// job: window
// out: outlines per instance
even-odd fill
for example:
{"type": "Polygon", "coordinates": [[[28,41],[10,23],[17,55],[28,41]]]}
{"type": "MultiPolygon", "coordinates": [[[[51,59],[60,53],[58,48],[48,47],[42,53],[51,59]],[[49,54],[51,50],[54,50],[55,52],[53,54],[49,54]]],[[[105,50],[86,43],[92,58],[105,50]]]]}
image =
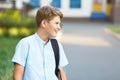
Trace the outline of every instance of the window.
{"type": "Polygon", "coordinates": [[[30,0],[30,5],[35,8],[37,8],[41,5],[39,5],[39,0],[30,0]]]}
{"type": "Polygon", "coordinates": [[[60,8],[61,6],[61,0],[52,0],[51,5],[55,7],[60,8]]]}
{"type": "Polygon", "coordinates": [[[70,0],[70,8],[81,8],[81,0],[70,0]]]}

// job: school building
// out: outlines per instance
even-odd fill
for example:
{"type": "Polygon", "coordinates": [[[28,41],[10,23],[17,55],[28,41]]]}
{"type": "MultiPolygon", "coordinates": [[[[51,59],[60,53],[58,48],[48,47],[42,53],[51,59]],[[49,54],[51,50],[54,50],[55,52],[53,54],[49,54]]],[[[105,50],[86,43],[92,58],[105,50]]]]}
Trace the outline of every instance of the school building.
{"type": "Polygon", "coordinates": [[[119,23],[120,21],[120,0],[30,0],[30,4],[34,7],[36,8],[44,5],[51,5],[56,7],[60,9],[63,13],[65,18],[75,18],[84,19],[82,18],[87,19],[94,19],[92,20],[96,19],[100,20],[102,19],[106,19],[116,23],[119,23]]]}
{"type": "MultiPolygon", "coordinates": [[[[7,3],[10,2],[8,3],[15,1],[16,8],[19,9],[23,9],[23,5],[24,7],[26,3],[28,5],[33,8],[32,9],[36,9],[37,11],[37,8],[45,5],[51,5],[56,7],[62,11],[64,15],[64,18],[68,18],[70,21],[70,18],[74,19],[89,20],[106,20],[116,23],[120,23],[120,0],[3,0],[7,2],[7,3]]],[[[2,2],[4,1],[0,1],[0,7],[4,7],[3,3],[2,2]]],[[[34,15],[36,12],[33,10],[34,15]]],[[[11,7],[7,5],[9,4],[5,4],[9,7],[11,7]]]]}

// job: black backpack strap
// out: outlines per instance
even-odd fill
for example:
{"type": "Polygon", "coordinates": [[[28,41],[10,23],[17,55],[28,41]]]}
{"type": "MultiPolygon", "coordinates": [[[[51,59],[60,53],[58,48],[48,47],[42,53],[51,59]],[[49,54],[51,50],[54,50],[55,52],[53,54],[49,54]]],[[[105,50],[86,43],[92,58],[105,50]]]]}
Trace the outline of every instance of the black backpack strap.
{"type": "Polygon", "coordinates": [[[55,73],[58,78],[58,74],[59,70],[58,68],[59,62],[59,48],[58,43],[56,39],[51,39],[51,42],[54,53],[56,65],[55,72],[55,73]]]}

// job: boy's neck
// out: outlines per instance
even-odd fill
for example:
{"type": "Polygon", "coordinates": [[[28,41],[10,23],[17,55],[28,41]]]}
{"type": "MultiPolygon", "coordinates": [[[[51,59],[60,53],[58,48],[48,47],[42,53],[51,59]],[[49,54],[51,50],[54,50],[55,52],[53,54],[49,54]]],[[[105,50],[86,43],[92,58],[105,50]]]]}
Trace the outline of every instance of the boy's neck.
{"type": "Polygon", "coordinates": [[[46,44],[49,40],[49,37],[47,35],[44,31],[45,30],[39,29],[38,29],[37,33],[40,38],[44,41],[45,41],[46,44]]]}

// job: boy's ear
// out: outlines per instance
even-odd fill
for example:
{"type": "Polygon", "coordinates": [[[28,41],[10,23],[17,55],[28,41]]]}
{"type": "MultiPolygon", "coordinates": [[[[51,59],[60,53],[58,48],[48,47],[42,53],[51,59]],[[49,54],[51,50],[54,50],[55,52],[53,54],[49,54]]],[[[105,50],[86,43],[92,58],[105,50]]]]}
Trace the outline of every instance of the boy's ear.
{"type": "Polygon", "coordinates": [[[46,27],[47,23],[47,20],[42,20],[41,25],[43,26],[41,27],[46,27]]]}

